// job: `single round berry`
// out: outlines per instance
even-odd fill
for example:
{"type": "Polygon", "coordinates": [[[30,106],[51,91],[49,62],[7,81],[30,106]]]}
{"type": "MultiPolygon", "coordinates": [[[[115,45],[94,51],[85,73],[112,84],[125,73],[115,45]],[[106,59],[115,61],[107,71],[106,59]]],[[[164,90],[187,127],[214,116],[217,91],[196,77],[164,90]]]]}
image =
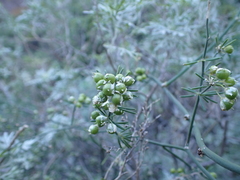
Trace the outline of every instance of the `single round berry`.
{"type": "Polygon", "coordinates": [[[91,125],[88,130],[89,133],[92,134],[97,134],[99,130],[99,129],[98,125],[91,125]]]}
{"type": "Polygon", "coordinates": [[[219,79],[223,80],[224,79],[228,79],[228,78],[231,73],[231,71],[225,68],[218,68],[216,72],[216,77],[219,79]]]}
{"type": "Polygon", "coordinates": [[[99,80],[96,84],[96,88],[99,90],[102,90],[103,87],[106,83],[107,82],[103,79],[99,80]]]}
{"type": "Polygon", "coordinates": [[[232,77],[228,77],[225,81],[226,85],[229,86],[234,86],[236,84],[236,80],[232,77]]]}
{"type": "Polygon", "coordinates": [[[174,168],[171,168],[170,171],[170,173],[174,174],[175,173],[178,171],[174,168]]]}
{"type": "Polygon", "coordinates": [[[135,81],[134,78],[133,78],[130,76],[126,76],[124,79],[124,84],[127,86],[129,86],[133,85],[135,81]]]}
{"type": "Polygon", "coordinates": [[[109,82],[113,84],[115,81],[115,75],[109,73],[105,75],[104,78],[107,82],[109,82]]]}
{"type": "Polygon", "coordinates": [[[95,120],[100,114],[100,112],[96,110],[97,111],[93,111],[91,114],[91,119],[95,120]]]}
{"type": "Polygon", "coordinates": [[[114,114],[119,115],[121,115],[125,112],[123,110],[117,109],[114,111],[114,114]]]}
{"type": "Polygon", "coordinates": [[[79,96],[78,101],[82,103],[84,102],[87,97],[85,94],[81,93],[79,96]]]}
{"type": "Polygon", "coordinates": [[[224,50],[226,53],[231,54],[232,53],[234,49],[232,45],[229,45],[225,47],[224,50]]]}
{"type": "Polygon", "coordinates": [[[67,101],[71,103],[74,103],[75,99],[74,96],[70,96],[67,101]]]}
{"type": "Polygon", "coordinates": [[[238,95],[238,89],[234,87],[228,87],[230,88],[226,88],[225,91],[225,95],[228,99],[232,100],[236,98],[238,95]]]}
{"type": "Polygon", "coordinates": [[[95,72],[93,76],[94,81],[97,83],[99,80],[104,79],[104,77],[101,73],[97,72],[95,72]]]}
{"type": "Polygon", "coordinates": [[[110,83],[108,83],[104,85],[102,91],[106,96],[112,96],[114,92],[114,85],[110,83]]]}
{"type": "Polygon", "coordinates": [[[123,99],[123,97],[119,94],[114,94],[112,98],[112,103],[115,105],[120,105],[122,103],[123,99]]]}
{"type": "Polygon", "coordinates": [[[122,96],[123,96],[123,100],[126,101],[132,99],[133,97],[132,93],[129,91],[125,92],[122,96]]]}
{"type": "Polygon", "coordinates": [[[96,118],[96,122],[100,128],[101,127],[104,126],[107,119],[107,117],[103,115],[100,115],[96,118]]]}
{"type": "Polygon", "coordinates": [[[215,74],[218,68],[217,66],[211,66],[209,69],[210,74],[215,74]]]}
{"type": "Polygon", "coordinates": [[[97,96],[99,97],[99,101],[102,103],[107,101],[107,97],[102,91],[98,93],[97,96]]]}
{"type": "Polygon", "coordinates": [[[220,107],[222,111],[226,111],[232,108],[234,104],[234,102],[236,101],[232,100],[229,99],[225,97],[221,99],[220,103],[220,107]]]}
{"type": "Polygon", "coordinates": [[[135,69],[135,73],[138,75],[141,75],[145,74],[145,69],[143,68],[138,67],[135,69]]]}
{"type": "Polygon", "coordinates": [[[116,92],[121,93],[119,94],[123,94],[126,90],[127,89],[124,83],[117,83],[115,88],[116,92]]]}
{"type": "Polygon", "coordinates": [[[124,77],[123,74],[117,74],[115,77],[115,81],[118,82],[123,82],[124,77]]]}

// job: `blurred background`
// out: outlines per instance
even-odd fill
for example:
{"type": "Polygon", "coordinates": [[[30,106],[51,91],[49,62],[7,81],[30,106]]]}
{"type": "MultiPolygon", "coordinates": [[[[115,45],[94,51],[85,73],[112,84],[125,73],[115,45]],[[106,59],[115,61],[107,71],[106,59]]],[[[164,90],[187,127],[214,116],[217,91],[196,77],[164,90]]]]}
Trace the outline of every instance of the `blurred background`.
{"type": "MultiPolygon", "coordinates": [[[[81,92],[92,98],[97,92],[92,76],[93,72],[99,71],[103,73],[115,73],[118,66],[122,67],[127,71],[134,71],[136,67],[144,67],[149,75],[153,76],[163,82],[169,80],[183,68],[183,64],[194,60],[203,52],[206,38],[206,29],[205,22],[207,7],[206,0],[63,0],[0,0],[0,153],[0,179],[7,180],[54,180],[58,179],[75,180],[87,180],[100,179],[104,177],[108,180],[116,179],[124,164],[126,173],[119,177],[123,180],[130,179],[134,180],[183,179],[204,179],[197,169],[195,172],[189,171],[185,165],[160,147],[148,144],[143,141],[136,144],[133,150],[120,150],[115,136],[103,133],[94,136],[89,134],[87,130],[91,123],[90,114],[94,109],[90,104],[76,109],[66,101],[71,96],[78,97],[81,92]],[[17,138],[9,150],[8,148],[16,132],[25,125],[29,125],[17,138]],[[179,174],[170,172],[171,168],[183,168],[185,173],[179,174]],[[73,118],[74,123],[70,125],[73,118]]],[[[184,115],[154,82],[147,79],[142,82],[137,82],[133,87],[139,91],[138,96],[128,104],[140,112],[136,123],[134,114],[122,117],[128,121],[133,129],[145,128],[145,138],[161,142],[184,146],[187,134],[188,124],[184,119],[184,115]]],[[[233,110],[222,112],[218,104],[202,102],[196,116],[206,143],[211,150],[233,162],[239,164],[240,132],[238,128],[240,124],[240,104],[237,100],[233,110]]],[[[239,1],[233,0],[217,0],[211,2],[211,7],[209,20],[210,44],[215,42],[216,37],[222,34],[230,23],[236,18],[240,7],[239,1]]],[[[200,65],[195,65],[180,78],[167,88],[191,113],[195,98],[180,98],[181,95],[188,94],[181,87],[193,87],[199,85],[199,79],[194,72],[200,72],[200,65]]],[[[220,66],[230,69],[233,77],[240,81],[239,59],[240,55],[240,27],[238,21],[228,32],[220,43],[227,39],[231,40],[236,39],[233,45],[235,50],[232,55],[224,55],[220,66]]],[[[240,176],[217,165],[207,158],[203,157],[198,159],[210,172],[214,172],[218,175],[218,179],[227,179],[238,180],[240,176]]],[[[183,151],[172,150],[187,161],[191,166],[196,166],[183,151]]],[[[193,137],[189,148],[197,156],[197,146],[193,137]]],[[[217,50],[213,49],[206,55],[212,58],[217,50]]],[[[213,99],[219,101],[218,96],[213,99]]],[[[239,83],[235,86],[239,89],[239,83]]]]}

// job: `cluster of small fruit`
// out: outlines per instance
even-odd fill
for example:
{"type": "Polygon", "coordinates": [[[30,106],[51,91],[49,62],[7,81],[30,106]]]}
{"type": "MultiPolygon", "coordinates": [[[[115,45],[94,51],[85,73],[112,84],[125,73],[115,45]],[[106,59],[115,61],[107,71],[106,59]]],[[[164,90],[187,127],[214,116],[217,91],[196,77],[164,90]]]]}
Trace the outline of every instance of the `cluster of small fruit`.
{"type": "Polygon", "coordinates": [[[236,80],[232,77],[229,75],[231,75],[231,71],[225,68],[220,68],[216,66],[211,66],[209,70],[211,79],[212,79],[212,85],[215,85],[220,86],[224,88],[224,96],[220,96],[220,108],[224,111],[228,110],[232,108],[235,102],[238,95],[238,90],[236,87],[232,87],[236,84],[236,80]]]}
{"type": "Polygon", "coordinates": [[[78,98],[77,100],[74,96],[70,96],[67,101],[72,104],[73,104],[77,107],[79,108],[83,106],[82,105],[86,104],[90,104],[91,102],[91,98],[86,96],[84,93],[81,93],[78,98]]]}
{"type": "Polygon", "coordinates": [[[140,67],[137,67],[135,70],[136,80],[138,81],[142,81],[146,79],[147,77],[145,69],[140,67]]]}
{"type": "Polygon", "coordinates": [[[99,90],[98,94],[93,97],[92,100],[93,105],[97,110],[93,111],[91,114],[91,118],[94,122],[94,124],[89,127],[88,131],[92,134],[97,134],[99,130],[99,127],[103,127],[103,126],[107,125],[107,132],[111,134],[116,133],[117,129],[116,123],[113,122],[112,118],[117,115],[121,115],[126,111],[128,111],[122,106],[123,102],[127,101],[133,98],[133,96],[132,91],[128,88],[135,83],[135,79],[132,77],[128,75],[124,76],[124,75],[120,73],[116,75],[108,73],[104,75],[98,72],[97,72],[93,74],[93,78],[96,84],[96,89],[99,90]]]}

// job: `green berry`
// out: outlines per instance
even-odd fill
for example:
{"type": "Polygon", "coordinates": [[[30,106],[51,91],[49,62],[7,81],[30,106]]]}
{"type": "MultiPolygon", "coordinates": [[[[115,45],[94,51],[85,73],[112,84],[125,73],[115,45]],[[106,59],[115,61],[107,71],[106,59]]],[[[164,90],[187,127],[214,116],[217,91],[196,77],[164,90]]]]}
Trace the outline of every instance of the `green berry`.
{"type": "Polygon", "coordinates": [[[96,84],[96,88],[99,90],[102,90],[103,87],[106,83],[107,82],[103,79],[99,80],[96,84]]]}
{"type": "Polygon", "coordinates": [[[85,101],[86,97],[86,95],[82,93],[79,95],[78,101],[82,103],[85,101]]]}
{"type": "Polygon", "coordinates": [[[115,81],[115,75],[109,73],[105,75],[104,78],[107,82],[109,82],[113,84],[115,81]]]}
{"type": "Polygon", "coordinates": [[[112,98],[112,103],[115,105],[120,105],[122,103],[123,99],[123,97],[122,96],[118,94],[114,94],[112,98]]]}
{"type": "Polygon", "coordinates": [[[75,100],[76,99],[72,96],[71,95],[68,99],[68,102],[73,103],[75,100]]]}
{"type": "Polygon", "coordinates": [[[175,168],[171,168],[170,170],[170,174],[171,173],[173,174],[177,172],[175,168]]]}
{"type": "Polygon", "coordinates": [[[231,100],[225,97],[221,99],[220,103],[220,107],[222,111],[226,111],[232,108],[235,102],[234,100],[231,100]]]}
{"type": "Polygon", "coordinates": [[[115,81],[118,82],[123,82],[124,77],[123,74],[117,74],[115,77],[115,81]]]}
{"type": "Polygon", "coordinates": [[[218,68],[216,72],[216,76],[217,78],[222,80],[225,79],[225,80],[229,78],[229,76],[231,73],[231,71],[225,68],[218,68]]]}
{"type": "Polygon", "coordinates": [[[142,75],[145,74],[145,70],[146,69],[142,68],[139,67],[135,69],[135,73],[138,75],[142,75]]]}
{"type": "Polygon", "coordinates": [[[217,174],[214,172],[210,172],[210,174],[213,178],[217,178],[217,174]]]}
{"type": "Polygon", "coordinates": [[[234,87],[228,87],[230,88],[226,88],[225,91],[225,95],[228,99],[232,100],[236,98],[238,95],[238,89],[234,87]]]}
{"type": "Polygon", "coordinates": [[[114,84],[108,83],[104,85],[102,91],[106,96],[112,96],[114,92],[114,84]]]}
{"type": "Polygon", "coordinates": [[[125,92],[122,96],[123,96],[123,100],[126,101],[132,99],[133,97],[132,93],[129,91],[125,92]]]}
{"type": "Polygon", "coordinates": [[[115,124],[111,123],[109,124],[108,124],[107,128],[107,132],[111,134],[113,134],[117,132],[117,126],[115,124]]]}
{"type": "Polygon", "coordinates": [[[184,171],[184,169],[182,168],[178,168],[177,171],[177,173],[183,173],[184,171]]]}
{"type": "Polygon", "coordinates": [[[96,122],[100,128],[101,127],[104,126],[107,119],[107,117],[103,115],[99,115],[98,117],[97,115],[96,122]]]}
{"type": "Polygon", "coordinates": [[[133,78],[130,76],[126,76],[124,79],[124,84],[127,86],[129,86],[133,85],[135,81],[134,78],[133,78]]]}
{"type": "Polygon", "coordinates": [[[116,92],[117,92],[121,94],[124,94],[122,93],[126,92],[127,89],[124,83],[117,83],[115,88],[116,92]]]}
{"type": "Polygon", "coordinates": [[[82,103],[78,102],[73,103],[75,104],[75,106],[79,108],[82,107],[82,103]]]}
{"type": "Polygon", "coordinates": [[[107,97],[102,91],[97,94],[97,95],[99,98],[100,102],[102,102],[102,103],[107,101],[107,97]]]}
{"type": "Polygon", "coordinates": [[[103,79],[104,79],[104,77],[101,73],[97,72],[96,71],[93,75],[93,78],[96,83],[100,80],[103,79]]]}
{"type": "Polygon", "coordinates": [[[114,114],[119,115],[121,115],[125,112],[119,109],[116,109],[114,112],[114,114]]]}
{"type": "Polygon", "coordinates": [[[211,66],[209,69],[210,74],[215,74],[218,68],[217,66],[211,66]]]}
{"type": "Polygon", "coordinates": [[[91,103],[91,99],[88,97],[86,97],[86,99],[84,101],[85,104],[90,104],[91,103]]]}
{"type": "Polygon", "coordinates": [[[95,120],[100,114],[100,112],[96,110],[97,111],[93,111],[91,114],[91,119],[95,120]]]}
{"type": "Polygon", "coordinates": [[[89,133],[92,134],[97,134],[99,130],[99,129],[98,125],[91,125],[88,130],[89,133]]]}
{"type": "Polygon", "coordinates": [[[231,54],[232,53],[234,49],[232,45],[229,45],[225,47],[224,50],[226,53],[231,54]]]}
{"type": "Polygon", "coordinates": [[[228,77],[225,81],[226,85],[229,86],[234,86],[236,84],[236,80],[232,77],[228,77]]]}

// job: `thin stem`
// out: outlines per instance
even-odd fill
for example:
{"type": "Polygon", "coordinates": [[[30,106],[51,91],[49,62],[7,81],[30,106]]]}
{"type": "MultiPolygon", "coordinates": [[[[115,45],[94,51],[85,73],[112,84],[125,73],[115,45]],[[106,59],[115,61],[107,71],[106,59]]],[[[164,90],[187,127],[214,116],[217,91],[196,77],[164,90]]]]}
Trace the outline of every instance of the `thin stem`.
{"type": "Polygon", "coordinates": [[[214,161],[221,166],[229,170],[237,173],[240,174],[240,166],[225,159],[221,157],[206,147],[205,143],[204,142],[199,129],[195,123],[194,128],[194,132],[196,140],[197,143],[202,152],[208,157],[214,161]]]}
{"type": "Polygon", "coordinates": [[[187,139],[185,146],[188,147],[189,145],[191,135],[193,126],[196,113],[196,112],[198,108],[200,98],[201,97],[197,96],[197,99],[195,103],[193,112],[191,117],[190,124],[188,132],[187,139]]]}
{"type": "Polygon", "coordinates": [[[179,146],[168,144],[162,143],[155,141],[147,139],[145,141],[151,144],[154,144],[159,146],[173,148],[178,149],[184,151],[185,151],[185,148],[179,146]]]}
{"type": "Polygon", "coordinates": [[[72,112],[71,123],[71,127],[73,125],[74,117],[76,109],[76,108],[75,104],[72,112]]]}
{"type": "Polygon", "coordinates": [[[164,151],[165,150],[171,154],[182,162],[187,166],[188,166],[190,170],[191,169],[193,168],[189,165],[190,164],[185,161],[180,157],[174,153],[164,146],[163,147],[164,151]]]}
{"type": "Polygon", "coordinates": [[[194,162],[201,171],[206,175],[208,179],[213,180],[215,180],[215,178],[213,178],[213,176],[199,163],[193,155],[189,149],[188,149],[185,151],[188,155],[194,162]]]}

